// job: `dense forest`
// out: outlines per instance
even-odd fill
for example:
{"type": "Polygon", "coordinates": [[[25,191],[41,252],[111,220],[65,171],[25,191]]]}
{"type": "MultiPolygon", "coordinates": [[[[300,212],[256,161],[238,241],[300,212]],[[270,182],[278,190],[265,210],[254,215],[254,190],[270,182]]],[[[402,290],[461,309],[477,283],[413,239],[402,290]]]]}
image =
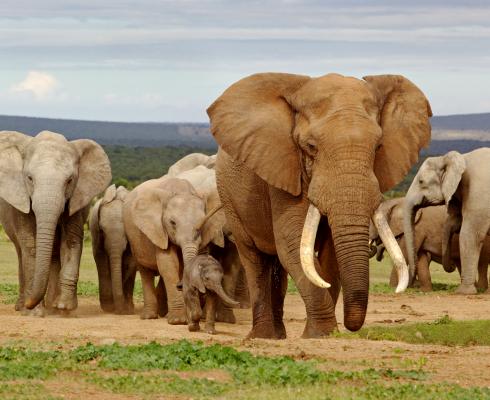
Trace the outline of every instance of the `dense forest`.
{"type": "Polygon", "coordinates": [[[153,148],[145,147],[138,147],[116,146],[111,145],[109,146],[103,146],[110,159],[114,183],[131,188],[146,180],[159,177],[165,174],[170,166],[178,160],[186,155],[194,152],[198,152],[208,154],[213,154],[217,151],[209,148],[177,147],[170,146],[153,148]]]}

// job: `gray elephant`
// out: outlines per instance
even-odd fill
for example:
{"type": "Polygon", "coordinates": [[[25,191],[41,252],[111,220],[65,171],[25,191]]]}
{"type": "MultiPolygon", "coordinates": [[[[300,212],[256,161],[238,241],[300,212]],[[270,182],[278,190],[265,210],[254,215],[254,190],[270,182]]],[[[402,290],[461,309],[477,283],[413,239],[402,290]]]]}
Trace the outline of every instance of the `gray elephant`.
{"type": "Polygon", "coordinates": [[[207,333],[216,334],[215,327],[216,306],[218,298],[230,307],[238,307],[239,303],[234,300],[227,295],[222,286],[223,274],[223,270],[221,265],[216,259],[209,255],[198,255],[185,266],[182,279],[183,293],[189,331],[199,331],[200,327],[199,323],[202,316],[201,298],[205,296],[206,324],[205,329],[207,333]]]}
{"type": "MultiPolygon", "coordinates": [[[[448,218],[444,228],[442,243],[443,266],[451,272],[450,247],[451,236],[460,228],[459,244],[461,259],[461,283],[455,292],[462,294],[473,294],[477,292],[475,285],[477,268],[483,243],[490,227],[490,158],[490,148],[481,148],[465,154],[452,151],[440,157],[431,157],[425,160],[416,175],[406,195],[404,215],[404,229],[406,236],[406,241],[408,249],[414,249],[414,219],[415,211],[423,207],[445,204],[448,211],[448,218]]],[[[416,256],[415,251],[409,251],[408,256],[411,273],[415,270],[416,256]]]]}
{"type": "Polygon", "coordinates": [[[206,168],[213,169],[215,165],[216,159],[216,154],[210,156],[200,153],[191,153],[174,163],[168,170],[167,175],[170,177],[176,177],[183,172],[193,169],[198,166],[202,166],[206,168]]]}
{"type": "MultiPolygon", "coordinates": [[[[432,291],[432,285],[429,267],[431,260],[442,264],[442,247],[443,233],[448,216],[446,206],[433,206],[418,210],[414,219],[414,249],[417,256],[417,261],[414,273],[422,291],[432,291]]],[[[380,205],[379,209],[385,216],[402,250],[404,257],[408,256],[405,237],[403,228],[404,198],[398,198],[385,201],[380,205]]],[[[477,288],[486,289],[488,285],[487,273],[490,254],[490,238],[487,238],[484,243],[478,265],[479,277],[477,288]]],[[[454,235],[451,244],[451,266],[455,266],[460,270],[459,243],[459,235],[454,235]]],[[[374,226],[370,226],[370,239],[378,242],[378,261],[382,258],[384,248],[374,226]]],[[[397,283],[397,274],[393,268],[390,279],[390,285],[394,287],[397,283]]]]}
{"type": "Polygon", "coordinates": [[[122,185],[116,189],[116,185],[111,185],[106,191],[103,197],[96,202],[91,212],[89,224],[92,240],[92,249],[98,272],[99,286],[99,298],[101,307],[104,311],[119,314],[130,314],[134,313],[133,293],[136,271],[136,263],[133,258],[124,228],[123,219],[123,202],[129,192],[122,185]]]}
{"type": "Polygon", "coordinates": [[[64,310],[74,310],[77,306],[76,292],[83,239],[83,226],[87,217],[91,200],[108,186],[112,177],[109,160],[102,147],[93,141],[84,139],[68,141],[60,134],[44,131],[33,137],[18,132],[2,131],[0,137],[0,221],[9,237],[15,245],[19,262],[19,281],[20,291],[16,309],[33,309],[42,302],[46,294],[46,306],[64,310]]]}
{"type": "Polygon", "coordinates": [[[154,285],[154,278],[156,271],[163,277],[168,303],[167,321],[171,324],[186,324],[186,317],[181,292],[176,289],[184,265],[198,254],[199,249],[204,248],[212,241],[221,247],[225,244],[221,228],[215,226],[209,219],[217,210],[209,210],[206,215],[206,202],[194,189],[188,181],[165,176],[139,184],[126,198],[123,208],[123,219],[127,236],[142,279],[144,300],[143,319],[158,318],[158,300],[154,285]]]}
{"type": "MultiPolygon", "coordinates": [[[[225,215],[223,210],[219,210],[210,220],[216,228],[222,230],[224,235],[224,246],[218,246],[212,243],[210,244],[209,249],[210,254],[220,261],[224,271],[223,285],[227,294],[237,296],[243,306],[247,306],[249,302],[245,275],[231,231],[227,227],[225,215]]],[[[199,165],[191,169],[180,173],[177,177],[189,181],[193,186],[199,195],[206,199],[209,209],[219,206],[220,202],[216,182],[216,175],[214,170],[202,165],[199,165]]],[[[221,302],[218,302],[217,309],[218,311],[217,320],[221,322],[235,323],[236,321],[232,308],[221,302]]]]}

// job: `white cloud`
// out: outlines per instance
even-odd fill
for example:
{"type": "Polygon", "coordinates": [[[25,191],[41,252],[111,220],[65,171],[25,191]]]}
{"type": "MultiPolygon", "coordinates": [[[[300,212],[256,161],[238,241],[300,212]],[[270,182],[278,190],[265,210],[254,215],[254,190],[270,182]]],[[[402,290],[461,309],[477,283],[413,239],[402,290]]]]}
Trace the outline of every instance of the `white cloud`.
{"type": "Polygon", "coordinates": [[[52,75],[44,72],[36,71],[29,71],[25,79],[10,88],[10,92],[13,93],[28,94],[33,96],[37,100],[49,99],[55,95],[60,86],[58,80],[52,75]]]}

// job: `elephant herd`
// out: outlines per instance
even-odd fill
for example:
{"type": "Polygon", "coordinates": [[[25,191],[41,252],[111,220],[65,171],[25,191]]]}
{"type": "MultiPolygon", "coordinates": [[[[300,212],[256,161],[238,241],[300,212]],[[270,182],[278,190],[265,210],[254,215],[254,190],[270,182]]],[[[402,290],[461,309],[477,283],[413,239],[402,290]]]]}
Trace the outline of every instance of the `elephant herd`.
{"type": "Polygon", "coordinates": [[[286,338],[282,309],[290,275],[306,306],[306,323],[302,337],[325,337],[338,328],[334,309],[342,288],[345,328],[355,331],[363,325],[368,304],[370,242],[377,245],[378,258],[386,248],[395,264],[391,282],[399,293],[417,278],[424,291],[431,287],[428,265],[432,259],[442,262],[446,271],[461,270],[461,284],[456,292],[472,293],[488,287],[487,272],[490,248],[486,238],[490,225],[490,175],[484,167],[490,165],[490,149],[480,149],[464,155],[454,152],[424,161],[405,198],[385,201],[381,194],[400,182],[418,159],[419,151],[431,141],[431,106],[422,91],[402,75],[365,76],[362,80],[333,73],[319,77],[261,72],[234,83],[207,109],[212,133],[219,147],[217,155],[192,154],[175,163],[163,177],[143,182],[131,191],[111,185],[111,165],[102,147],[88,139],[68,141],[61,135],[45,131],[33,137],[16,132],[0,131],[0,222],[16,247],[19,263],[19,296],[15,310],[42,315],[45,309],[69,311],[77,307],[76,291],[83,240],[83,229],[93,199],[101,194],[90,212],[89,224],[99,280],[100,307],[106,312],[134,313],[133,293],[136,271],[141,275],[144,303],[141,318],[150,319],[165,315],[169,324],[187,324],[190,330],[198,330],[205,303],[206,332],[215,333],[214,321],[235,322],[232,308],[250,304],[253,317],[249,338],[286,338]]]}

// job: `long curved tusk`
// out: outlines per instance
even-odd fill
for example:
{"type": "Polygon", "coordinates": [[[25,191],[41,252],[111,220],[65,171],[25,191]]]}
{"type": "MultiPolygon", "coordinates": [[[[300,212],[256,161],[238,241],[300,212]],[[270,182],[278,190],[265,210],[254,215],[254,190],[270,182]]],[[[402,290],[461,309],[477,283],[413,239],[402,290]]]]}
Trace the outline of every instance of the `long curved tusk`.
{"type": "Polygon", "coordinates": [[[409,270],[401,250],[391,230],[384,214],[380,210],[376,210],[372,218],[373,222],[378,230],[379,235],[397,270],[398,280],[398,285],[395,291],[397,294],[405,291],[409,283],[409,270]]]}
{"type": "Polygon", "coordinates": [[[312,283],[322,288],[328,288],[332,286],[321,278],[315,268],[314,258],[315,259],[314,245],[321,215],[318,209],[310,203],[302,233],[300,245],[300,255],[301,265],[306,276],[312,283]]]}
{"type": "Polygon", "coordinates": [[[200,230],[204,225],[214,214],[220,210],[223,206],[222,204],[219,204],[208,212],[196,226],[195,228],[198,230],[200,230]]]}

